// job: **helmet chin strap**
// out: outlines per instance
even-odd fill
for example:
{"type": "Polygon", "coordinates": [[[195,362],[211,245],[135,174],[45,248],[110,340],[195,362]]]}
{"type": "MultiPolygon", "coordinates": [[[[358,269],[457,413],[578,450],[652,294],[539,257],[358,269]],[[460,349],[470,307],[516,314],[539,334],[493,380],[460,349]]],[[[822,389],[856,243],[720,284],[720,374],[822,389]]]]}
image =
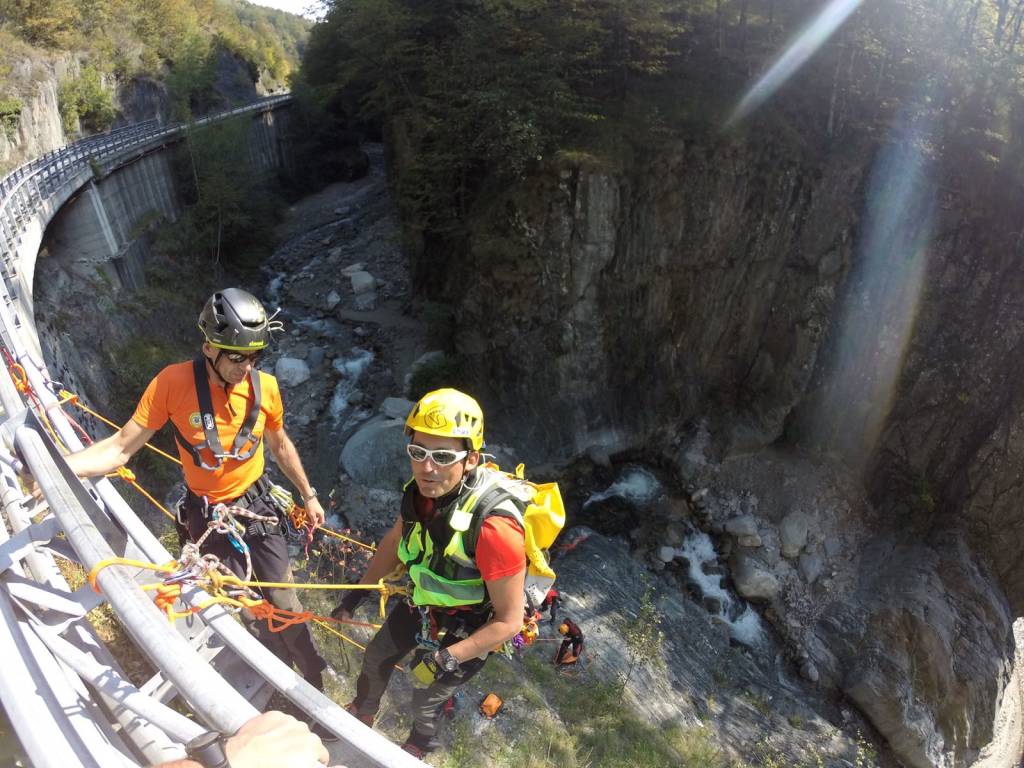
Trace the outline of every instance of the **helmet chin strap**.
{"type": "Polygon", "coordinates": [[[225,353],[225,351],[218,348],[217,356],[212,360],[208,357],[205,358],[209,364],[214,374],[220,382],[220,385],[225,387],[229,386],[229,382],[227,382],[219,372],[217,366],[221,358],[225,353]]]}

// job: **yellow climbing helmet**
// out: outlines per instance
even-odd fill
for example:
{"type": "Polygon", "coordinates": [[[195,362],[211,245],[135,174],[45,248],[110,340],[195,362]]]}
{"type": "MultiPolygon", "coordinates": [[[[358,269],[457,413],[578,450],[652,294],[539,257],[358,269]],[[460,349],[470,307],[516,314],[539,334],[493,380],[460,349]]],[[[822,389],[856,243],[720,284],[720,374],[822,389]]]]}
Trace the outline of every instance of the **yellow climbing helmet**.
{"type": "Polygon", "coordinates": [[[433,391],[421,398],[411,411],[405,422],[406,432],[416,431],[437,436],[461,438],[469,441],[472,450],[478,451],[482,448],[484,440],[484,424],[482,410],[475,399],[455,389],[447,388],[433,391]]]}

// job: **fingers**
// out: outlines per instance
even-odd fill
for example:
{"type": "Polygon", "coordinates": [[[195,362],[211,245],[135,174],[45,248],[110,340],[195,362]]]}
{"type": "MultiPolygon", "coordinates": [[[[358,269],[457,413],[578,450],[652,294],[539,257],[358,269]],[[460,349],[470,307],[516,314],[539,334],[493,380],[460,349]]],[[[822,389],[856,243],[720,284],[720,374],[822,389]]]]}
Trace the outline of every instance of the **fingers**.
{"type": "Polygon", "coordinates": [[[278,711],[270,711],[257,716],[246,722],[227,743],[227,754],[232,768],[308,768],[312,763],[325,764],[329,761],[329,754],[319,737],[312,733],[307,725],[291,716],[278,711]]]}

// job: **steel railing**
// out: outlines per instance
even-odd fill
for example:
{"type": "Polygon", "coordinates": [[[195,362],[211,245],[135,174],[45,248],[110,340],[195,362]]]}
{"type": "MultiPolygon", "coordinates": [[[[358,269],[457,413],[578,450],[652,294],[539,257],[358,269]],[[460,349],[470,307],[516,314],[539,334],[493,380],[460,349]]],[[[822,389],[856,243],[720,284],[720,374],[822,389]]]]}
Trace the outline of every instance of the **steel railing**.
{"type": "MultiPolygon", "coordinates": [[[[72,591],[53,558],[73,560],[87,571],[112,555],[163,563],[173,558],[106,478],[84,484],[70,472],[56,441],[73,451],[83,446],[61,409],[44,362],[38,356],[39,343],[30,298],[16,295],[21,239],[30,224],[41,230],[74,188],[87,183],[94,163],[113,167],[133,155],[180,139],[189,127],[148,121],[81,140],[35,159],[0,179],[0,249],[4,250],[0,288],[0,341],[23,373],[38,406],[31,410],[8,376],[0,376],[0,402],[4,411],[0,429],[0,503],[7,528],[0,527],[0,653],[5,669],[0,676],[0,699],[33,766],[136,766],[182,756],[182,743],[206,726],[231,733],[257,710],[249,700],[260,688],[239,683],[247,676],[267,683],[342,739],[332,750],[332,760],[351,766],[423,766],[421,762],[349,715],[274,656],[223,607],[215,605],[203,610],[193,622],[173,627],[141,589],[135,569],[112,565],[98,574],[102,598],[86,587],[72,591]],[[158,673],[140,688],[132,685],[84,616],[105,599],[138,649],[158,673]],[[21,489],[18,472],[27,468],[46,500],[38,506],[21,489]],[[166,705],[167,691],[191,710],[192,720],[166,705]],[[218,672],[230,669],[233,685],[218,672]]],[[[197,125],[286,106],[291,96],[277,96],[199,120],[197,125]]],[[[210,597],[194,586],[183,593],[184,603],[197,607],[210,597]]]]}

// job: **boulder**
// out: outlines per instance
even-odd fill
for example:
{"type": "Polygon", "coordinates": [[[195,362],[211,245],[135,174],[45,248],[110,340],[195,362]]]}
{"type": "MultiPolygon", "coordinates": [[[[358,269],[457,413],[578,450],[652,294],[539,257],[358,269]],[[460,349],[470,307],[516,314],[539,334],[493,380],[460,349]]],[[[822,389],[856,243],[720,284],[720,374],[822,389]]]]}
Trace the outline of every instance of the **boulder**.
{"type": "Polygon", "coordinates": [[[886,740],[902,764],[916,768],[969,765],[993,735],[993,717],[1002,691],[1000,682],[1008,679],[1014,653],[1011,615],[1005,598],[959,536],[951,531],[928,543],[875,539],[862,555],[857,588],[827,606],[815,625],[811,649],[815,662],[822,668],[836,667],[840,673],[835,679],[843,693],[854,702],[886,740]]]}
{"type": "Polygon", "coordinates": [[[367,487],[388,490],[400,489],[410,475],[409,460],[404,451],[406,441],[403,422],[378,415],[364,423],[347,441],[340,455],[340,463],[355,482],[367,487]]]}
{"type": "Polygon", "coordinates": [[[750,515],[743,515],[728,520],[725,524],[725,530],[730,534],[737,537],[748,536],[755,536],[759,533],[756,519],[750,515]]]}
{"type": "Polygon", "coordinates": [[[803,512],[795,511],[786,515],[780,523],[779,530],[781,541],[781,552],[784,557],[792,559],[798,557],[801,551],[807,542],[808,532],[808,518],[803,512]]]}
{"type": "Polygon", "coordinates": [[[386,397],[382,403],[379,409],[381,413],[390,418],[396,419],[405,420],[415,404],[408,399],[395,397],[386,397]]]}
{"type": "Polygon", "coordinates": [[[737,592],[745,599],[756,602],[769,602],[777,597],[781,588],[780,580],[761,563],[754,558],[744,553],[742,549],[734,554],[731,559],[732,580],[737,592]]]}
{"type": "Polygon", "coordinates": [[[804,580],[809,584],[815,583],[822,573],[823,567],[823,563],[822,559],[819,555],[811,553],[805,553],[800,555],[798,563],[799,571],[804,580]]]}
{"type": "Polygon", "coordinates": [[[292,387],[300,385],[309,379],[311,375],[309,367],[305,361],[296,358],[288,357],[282,357],[277,362],[275,366],[275,375],[281,385],[287,387],[292,387]]]}
{"type": "Polygon", "coordinates": [[[354,294],[359,295],[372,292],[376,286],[376,279],[369,272],[363,271],[352,272],[350,278],[352,289],[354,294]]]}

